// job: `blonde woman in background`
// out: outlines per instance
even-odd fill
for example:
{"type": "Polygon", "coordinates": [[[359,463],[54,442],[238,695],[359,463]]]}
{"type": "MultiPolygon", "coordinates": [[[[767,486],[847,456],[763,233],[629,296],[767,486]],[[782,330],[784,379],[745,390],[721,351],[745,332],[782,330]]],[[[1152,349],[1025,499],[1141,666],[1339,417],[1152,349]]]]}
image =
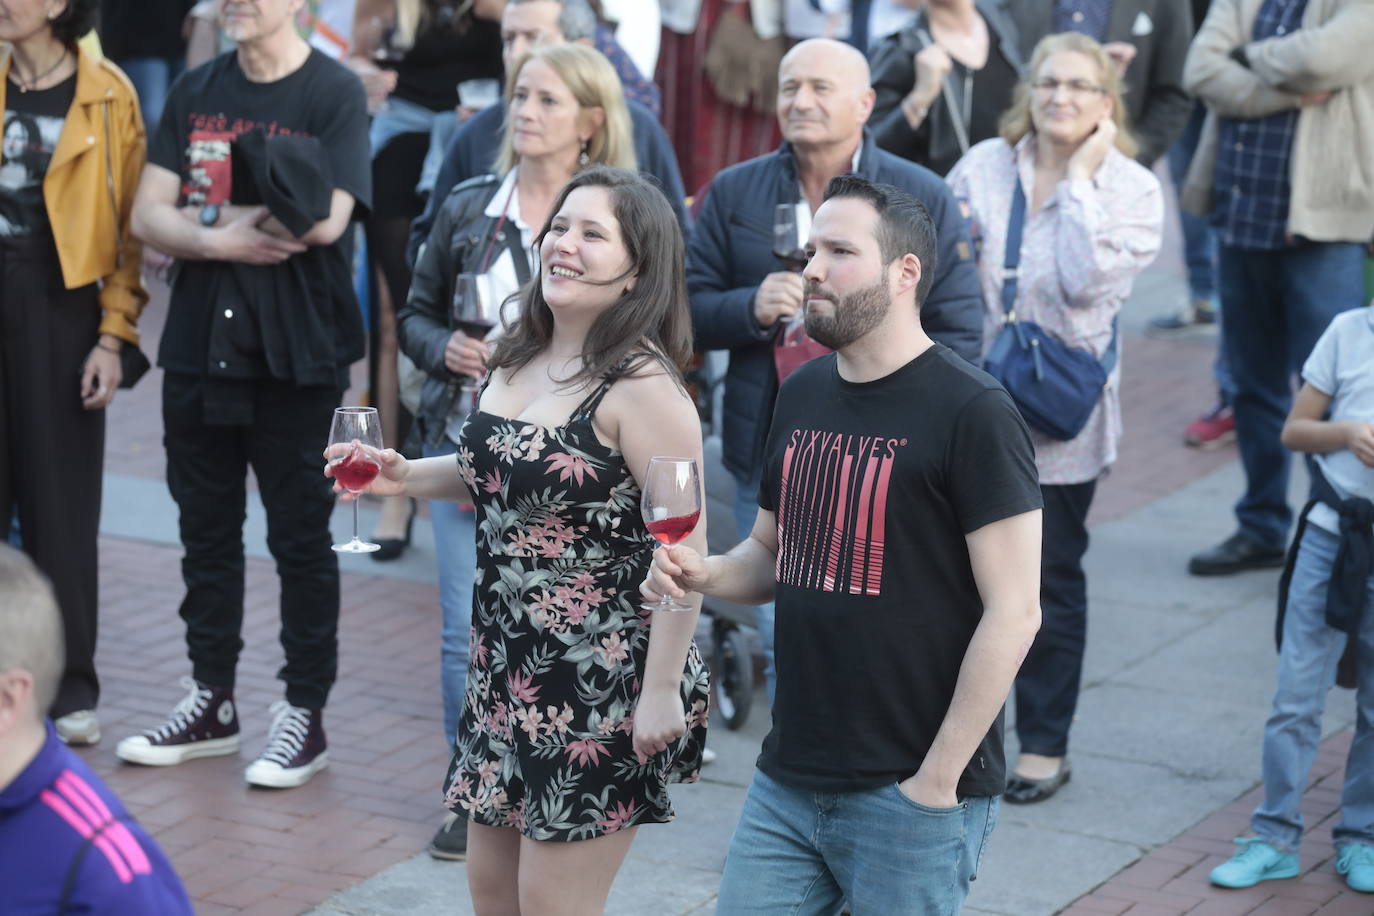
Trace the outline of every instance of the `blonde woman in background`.
{"type": "MultiPolygon", "coordinates": [[[[1116,319],[1138,273],[1153,260],[1161,244],[1163,205],[1158,179],[1133,159],[1137,146],[1127,130],[1117,69],[1100,44],[1080,33],[1046,36],[1034,49],[1026,82],[1017,88],[1012,105],[1001,122],[1001,136],[975,145],[950,173],[949,182],[970,219],[985,307],[984,357],[1004,323],[1003,278],[1012,200],[1019,183],[1026,201],[1015,304],[1016,318],[1036,323],[1067,346],[1085,349],[1100,360],[1118,342],[1116,319]]],[[[1115,460],[1121,432],[1118,362],[1100,399],[1080,433],[1064,442],[1032,429],[1044,504],[1041,598],[1042,626],[1015,682],[1016,723],[1021,752],[1004,797],[1010,803],[1031,803],[1051,797],[1069,778],[1068,735],[1078,696],[1087,625],[1087,591],[1082,559],[1089,543],[1085,523],[1097,482],[1115,460]]]]}

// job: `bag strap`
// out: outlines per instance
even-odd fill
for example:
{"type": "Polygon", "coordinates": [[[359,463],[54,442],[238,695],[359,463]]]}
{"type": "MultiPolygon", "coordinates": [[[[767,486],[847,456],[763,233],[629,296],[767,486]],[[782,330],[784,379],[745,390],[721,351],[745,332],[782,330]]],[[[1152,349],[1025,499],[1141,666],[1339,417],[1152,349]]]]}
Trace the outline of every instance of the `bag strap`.
{"type": "MultiPolygon", "coordinates": [[[[1018,291],[1020,262],[1026,206],[1026,199],[1018,173],[1015,179],[1010,216],[1007,228],[1003,276],[1002,301],[1005,323],[1016,324],[1015,302],[1018,291]]],[[[1118,361],[1119,318],[1113,318],[1112,337],[1107,349],[1099,361],[1106,376],[1110,376],[1118,361]]]]}
{"type": "MultiPolygon", "coordinates": [[[[968,125],[964,123],[960,113],[965,110],[960,106],[954,97],[949,75],[942,81],[941,92],[949,118],[952,124],[961,154],[967,153],[971,145],[968,130],[968,125]]],[[[925,28],[919,28],[916,32],[923,49],[936,43],[925,28]]]]}

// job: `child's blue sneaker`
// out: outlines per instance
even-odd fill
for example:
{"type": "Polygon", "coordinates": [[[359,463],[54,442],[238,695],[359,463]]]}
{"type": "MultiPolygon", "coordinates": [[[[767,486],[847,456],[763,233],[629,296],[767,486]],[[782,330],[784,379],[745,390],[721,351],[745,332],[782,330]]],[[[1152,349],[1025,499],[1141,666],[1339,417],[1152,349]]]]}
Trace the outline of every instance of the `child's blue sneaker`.
{"type": "Polygon", "coordinates": [[[1351,844],[1342,847],[1339,852],[1336,865],[1337,872],[1345,876],[1348,886],[1353,890],[1364,893],[1374,893],[1374,847],[1361,844],[1351,844]]]}
{"type": "MultiPolygon", "coordinates": [[[[1296,855],[1282,853],[1272,845],[1258,838],[1238,839],[1234,841],[1243,848],[1229,861],[1213,869],[1210,875],[1211,882],[1216,885],[1229,888],[1247,888],[1266,880],[1296,877],[1299,873],[1299,861],[1296,855]]],[[[1374,872],[1374,855],[1367,860],[1374,872]]]]}

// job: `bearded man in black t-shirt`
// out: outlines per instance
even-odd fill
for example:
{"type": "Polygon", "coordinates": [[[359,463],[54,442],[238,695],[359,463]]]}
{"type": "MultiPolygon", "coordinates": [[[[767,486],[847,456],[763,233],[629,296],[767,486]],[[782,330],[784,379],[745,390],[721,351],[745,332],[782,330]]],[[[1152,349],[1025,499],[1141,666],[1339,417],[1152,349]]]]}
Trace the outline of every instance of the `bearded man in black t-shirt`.
{"type": "Polygon", "coordinates": [[[267,516],[267,542],[279,572],[285,699],[275,704],[267,748],[244,772],[248,783],[274,787],[300,786],[328,762],[321,714],[336,675],[339,574],[328,527],[334,498],[320,471],[320,456],[352,362],[363,355],[361,317],[352,288],[345,232],[371,199],[365,99],[361,83],[348,69],[311,49],[293,27],[303,0],[221,1],[216,12],[237,48],[182,76],[168,96],[135,200],[132,228],[143,241],[178,258],[158,360],[164,371],[163,404],[168,486],[179,507],[186,595],[181,605],[194,681],[165,724],[119,742],[118,757],[145,765],[173,765],[194,757],[238,753],[239,725],[233,694],[243,615],[245,478],[251,464],[267,516]]]}
{"type": "Polygon", "coordinates": [[[693,590],[743,604],[776,601],[774,718],[727,857],[717,913],[834,913],[845,898],[857,913],[957,914],[968,890],[1005,786],[1001,708],[1039,624],[1040,492],[1029,435],[1012,400],[995,380],[929,338],[920,326],[919,307],[934,274],[935,228],[922,203],[903,192],[852,175],[833,179],[811,228],[804,308],[807,333],[837,353],[811,361],[787,379],[780,391],[765,452],[757,521],[750,537],[727,554],[704,559],[689,548],[660,549],[642,591],[650,597],[693,590]]]}

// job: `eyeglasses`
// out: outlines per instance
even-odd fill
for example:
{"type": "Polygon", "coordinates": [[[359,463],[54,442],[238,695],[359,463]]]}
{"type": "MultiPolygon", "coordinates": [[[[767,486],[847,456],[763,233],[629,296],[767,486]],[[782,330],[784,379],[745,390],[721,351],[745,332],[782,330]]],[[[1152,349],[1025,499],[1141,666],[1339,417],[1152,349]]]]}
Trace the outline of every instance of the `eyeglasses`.
{"type": "Polygon", "coordinates": [[[1031,82],[1030,87],[1034,90],[1048,96],[1052,96],[1061,86],[1071,95],[1078,96],[1097,93],[1104,94],[1108,91],[1104,87],[1093,84],[1085,80],[1077,79],[1064,82],[1051,78],[1045,78],[1031,82]]]}

